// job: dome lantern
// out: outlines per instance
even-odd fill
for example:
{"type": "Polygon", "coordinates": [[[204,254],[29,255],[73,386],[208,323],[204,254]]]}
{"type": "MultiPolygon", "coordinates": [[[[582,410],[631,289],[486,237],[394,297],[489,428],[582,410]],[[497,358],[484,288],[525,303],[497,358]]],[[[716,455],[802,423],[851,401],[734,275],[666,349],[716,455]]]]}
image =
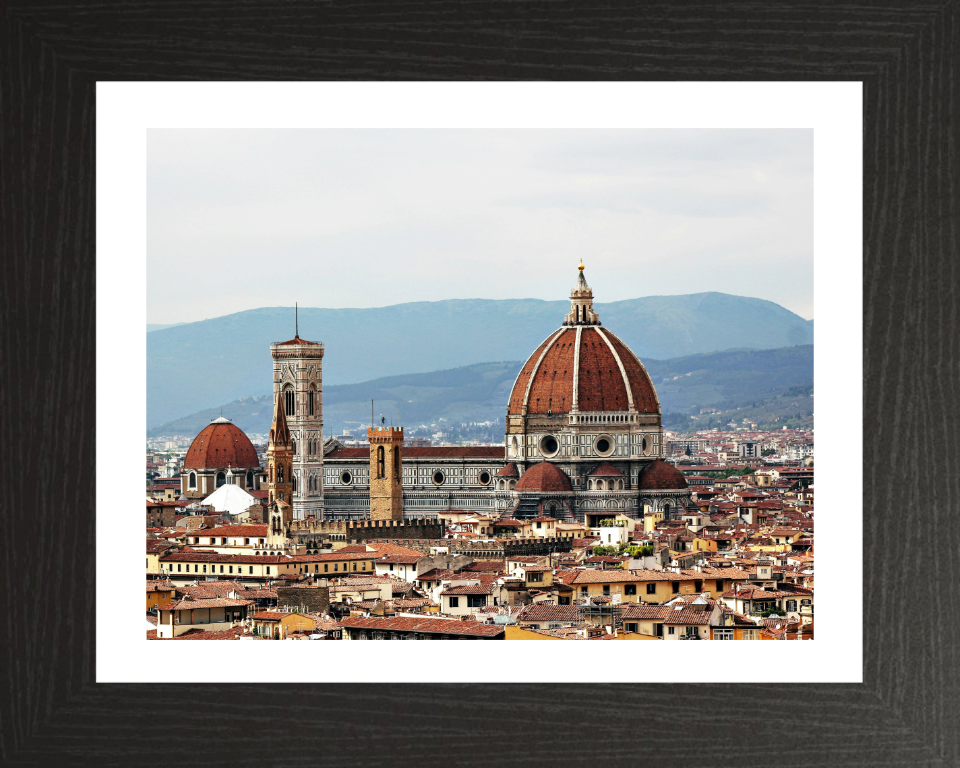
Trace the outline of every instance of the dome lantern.
{"type": "Polygon", "coordinates": [[[563,326],[600,325],[599,318],[593,308],[593,295],[592,290],[587,283],[583,272],[584,266],[581,259],[579,267],[577,282],[570,294],[571,306],[570,312],[565,315],[563,326]]]}

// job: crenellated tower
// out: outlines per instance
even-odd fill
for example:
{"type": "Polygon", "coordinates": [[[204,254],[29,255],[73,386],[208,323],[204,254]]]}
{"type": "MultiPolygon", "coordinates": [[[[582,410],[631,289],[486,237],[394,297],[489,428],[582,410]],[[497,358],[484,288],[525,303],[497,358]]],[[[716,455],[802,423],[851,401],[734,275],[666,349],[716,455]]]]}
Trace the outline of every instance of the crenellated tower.
{"type": "Polygon", "coordinates": [[[371,520],[401,520],[403,516],[402,477],[402,460],[403,428],[380,427],[368,429],[368,437],[370,445],[370,500],[371,520]]]}

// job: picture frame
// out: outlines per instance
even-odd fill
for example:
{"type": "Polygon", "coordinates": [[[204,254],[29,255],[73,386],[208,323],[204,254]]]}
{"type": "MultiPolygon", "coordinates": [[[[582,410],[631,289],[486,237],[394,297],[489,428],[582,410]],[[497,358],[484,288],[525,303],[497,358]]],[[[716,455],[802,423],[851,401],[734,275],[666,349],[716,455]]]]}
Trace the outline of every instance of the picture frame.
{"type": "Polygon", "coordinates": [[[467,765],[476,763],[662,765],[936,766],[960,761],[960,685],[950,637],[957,628],[958,570],[950,527],[957,473],[949,464],[956,404],[948,382],[959,361],[953,319],[958,293],[953,264],[960,244],[954,221],[960,174],[952,144],[957,133],[958,4],[753,5],[609,7],[450,4],[434,8],[405,4],[193,4],[188,10],[138,2],[93,7],[8,4],[0,14],[0,117],[3,121],[0,252],[13,255],[3,282],[3,392],[8,543],[3,560],[6,579],[0,762],[11,765],[127,765],[165,758],[184,764],[275,764],[296,760],[356,766],[387,761],[467,765]],[[94,683],[95,499],[95,426],[97,408],[110,408],[109,393],[96,390],[95,174],[96,82],[111,80],[274,80],[278,79],[573,80],[859,80],[864,92],[864,580],[864,633],[863,684],[766,684],[764,668],[745,668],[740,684],[616,685],[598,663],[597,684],[330,685],[244,684],[244,672],[223,683],[199,685],[110,685],[94,683]],[[933,601],[914,594],[913,584],[936,583],[933,601]]]}

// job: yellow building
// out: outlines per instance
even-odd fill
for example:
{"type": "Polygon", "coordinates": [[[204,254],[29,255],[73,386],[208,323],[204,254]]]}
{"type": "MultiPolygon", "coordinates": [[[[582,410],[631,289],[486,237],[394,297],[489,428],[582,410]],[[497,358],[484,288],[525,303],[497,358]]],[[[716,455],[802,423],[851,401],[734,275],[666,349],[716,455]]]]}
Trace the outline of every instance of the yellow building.
{"type": "Polygon", "coordinates": [[[524,628],[517,625],[507,625],[504,627],[506,640],[562,640],[563,638],[554,636],[536,631],[531,629],[524,628]]]}
{"type": "Polygon", "coordinates": [[[323,576],[374,572],[374,552],[345,552],[341,551],[315,555],[231,555],[206,552],[180,552],[162,556],[160,560],[160,571],[162,575],[176,582],[192,581],[212,576],[238,579],[242,581],[260,581],[307,574],[323,576]]]}
{"type": "Polygon", "coordinates": [[[721,617],[720,625],[711,627],[710,639],[715,640],[760,640],[763,628],[743,615],[729,611],[724,611],[721,617]]]}
{"type": "Polygon", "coordinates": [[[553,585],[553,570],[552,566],[546,565],[532,565],[518,568],[516,573],[524,579],[525,586],[529,589],[542,589],[553,585]]]}
{"type": "Polygon", "coordinates": [[[253,601],[237,600],[225,598],[195,599],[189,596],[177,601],[160,605],[156,636],[160,639],[171,639],[179,636],[192,629],[201,629],[209,631],[217,631],[229,629],[246,618],[249,607],[253,605],[253,601]]]}
{"type": "Polygon", "coordinates": [[[146,581],[146,611],[150,611],[155,607],[161,604],[172,603],[175,599],[175,587],[168,582],[154,581],[146,581]]]}
{"type": "Polygon", "coordinates": [[[264,524],[242,524],[225,526],[202,530],[191,531],[185,538],[186,543],[193,548],[210,550],[219,554],[245,554],[249,555],[272,554],[280,554],[279,551],[267,551],[267,544],[268,526],[264,524]]]}
{"type": "Polygon", "coordinates": [[[256,612],[249,617],[253,634],[257,636],[272,639],[285,639],[292,633],[298,631],[302,632],[317,629],[317,623],[316,619],[304,614],[275,611],[256,612]]]}
{"type": "Polygon", "coordinates": [[[557,523],[556,528],[556,535],[560,538],[584,538],[587,532],[586,525],[579,523],[557,523]]]}
{"type": "Polygon", "coordinates": [[[534,537],[555,537],[557,534],[557,528],[558,520],[551,517],[541,515],[528,521],[532,524],[531,532],[534,537]]]}
{"type": "Polygon", "coordinates": [[[735,584],[746,584],[750,576],[743,570],[731,568],[722,569],[704,568],[699,571],[683,570],[679,572],[643,570],[628,571],[616,570],[580,570],[569,583],[573,588],[577,599],[602,596],[618,597],[622,603],[638,603],[661,604],[677,595],[690,594],[714,593],[718,596],[735,584]]]}
{"type": "Polygon", "coordinates": [[[698,536],[695,536],[692,542],[693,551],[697,551],[718,552],[718,544],[716,540],[711,538],[702,538],[698,536]]]}
{"type": "Polygon", "coordinates": [[[377,551],[369,551],[354,552],[352,547],[345,547],[338,551],[320,554],[308,555],[296,555],[289,558],[295,565],[297,574],[307,574],[322,577],[340,576],[358,573],[375,574],[375,562],[378,555],[377,551]]]}

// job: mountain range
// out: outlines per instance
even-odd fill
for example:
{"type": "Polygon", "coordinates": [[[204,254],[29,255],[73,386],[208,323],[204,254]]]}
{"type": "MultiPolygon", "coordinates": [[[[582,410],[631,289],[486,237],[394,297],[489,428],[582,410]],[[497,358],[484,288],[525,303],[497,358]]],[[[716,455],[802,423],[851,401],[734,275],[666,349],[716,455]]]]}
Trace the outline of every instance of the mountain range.
{"type": "MultiPolygon", "coordinates": [[[[479,365],[520,365],[485,361],[523,361],[561,322],[570,305],[567,301],[473,299],[407,303],[378,308],[352,309],[299,308],[299,336],[324,343],[324,398],[338,386],[415,374],[423,387],[423,377],[479,365]]],[[[179,324],[147,332],[147,425],[149,429],[247,397],[270,392],[272,367],[269,344],[294,337],[293,308],[274,307],[255,309],[197,322],[179,324]]],[[[620,336],[645,362],[732,349],[769,349],[813,343],[813,323],[770,301],[712,292],[673,296],[655,296],[594,305],[604,326],[620,336]]]]}
{"type": "MultiPolygon", "coordinates": [[[[677,416],[664,422],[694,426],[703,409],[711,408],[723,412],[750,409],[750,414],[801,415],[812,418],[813,346],[806,345],[769,350],[737,350],[688,356],[664,361],[649,359],[644,364],[658,392],[663,413],[677,416]]],[[[522,361],[477,364],[450,370],[386,377],[355,384],[325,385],[323,389],[324,434],[329,435],[370,423],[371,399],[376,403],[375,417],[382,415],[411,429],[424,425],[450,426],[465,422],[499,421],[500,426],[487,430],[495,440],[502,438],[504,410],[522,361]]],[[[272,413],[270,393],[224,403],[221,411],[248,434],[263,434],[269,430],[272,413]]],[[[195,435],[221,412],[219,407],[201,411],[150,430],[149,436],[172,435],[195,435]]]]}

